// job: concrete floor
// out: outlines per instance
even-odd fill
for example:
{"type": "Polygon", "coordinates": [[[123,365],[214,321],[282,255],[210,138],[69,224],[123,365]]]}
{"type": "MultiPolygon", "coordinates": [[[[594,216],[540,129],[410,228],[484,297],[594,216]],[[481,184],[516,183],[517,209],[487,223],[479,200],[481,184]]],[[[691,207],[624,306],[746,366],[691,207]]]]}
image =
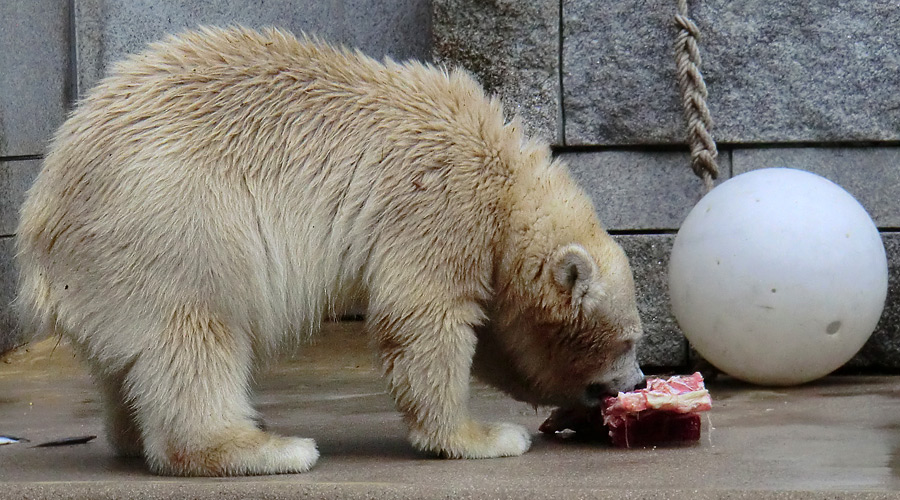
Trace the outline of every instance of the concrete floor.
{"type": "Polygon", "coordinates": [[[0,433],[29,438],[33,443],[0,446],[0,498],[116,498],[120,497],[273,498],[629,498],[900,498],[900,377],[832,377],[804,387],[785,389],[757,388],[726,380],[709,385],[714,403],[700,443],[689,447],[619,450],[600,445],[538,435],[537,428],[550,411],[521,404],[478,384],[470,402],[474,413],[484,419],[515,421],[535,430],[533,449],[523,457],[473,461],[447,461],[420,456],[408,446],[402,424],[373,367],[358,323],[327,325],[321,341],[280,362],[260,377],[257,401],[270,429],[280,433],[316,438],[323,458],[307,474],[264,477],[213,479],[182,479],[151,476],[140,462],[115,459],[103,436],[98,394],[68,348],[46,341],[0,362],[0,433]],[[87,444],[56,448],[34,448],[30,445],[50,439],[89,434],[101,436],[87,444]]]}

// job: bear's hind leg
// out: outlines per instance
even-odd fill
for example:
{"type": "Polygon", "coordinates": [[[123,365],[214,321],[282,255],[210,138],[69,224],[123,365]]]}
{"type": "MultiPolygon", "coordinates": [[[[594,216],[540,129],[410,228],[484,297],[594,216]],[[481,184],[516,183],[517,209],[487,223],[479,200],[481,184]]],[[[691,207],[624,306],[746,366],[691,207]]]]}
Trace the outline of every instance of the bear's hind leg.
{"type": "Polygon", "coordinates": [[[125,387],[133,404],[147,462],[153,471],[162,474],[193,476],[252,475],[303,472],[312,467],[319,456],[313,440],[278,436],[258,429],[249,396],[249,381],[252,355],[248,340],[237,335],[222,323],[202,311],[193,310],[173,315],[170,326],[164,330],[152,348],[144,351],[135,361],[127,376],[125,387]]]}
{"type": "Polygon", "coordinates": [[[128,370],[128,368],[112,373],[102,373],[99,369],[94,370],[95,377],[102,391],[105,410],[107,438],[120,457],[141,457],[143,453],[140,432],[137,425],[134,412],[124,393],[124,378],[128,370]]]}
{"type": "Polygon", "coordinates": [[[125,383],[125,378],[131,367],[131,363],[126,363],[122,366],[106,359],[98,359],[90,355],[92,351],[84,340],[68,335],[72,346],[87,363],[94,381],[97,385],[101,392],[105,420],[104,423],[108,441],[116,452],[117,456],[133,458],[144,456],[139,429],[135,420],[135,415],[132,405],[126,396],[125,383]]]}

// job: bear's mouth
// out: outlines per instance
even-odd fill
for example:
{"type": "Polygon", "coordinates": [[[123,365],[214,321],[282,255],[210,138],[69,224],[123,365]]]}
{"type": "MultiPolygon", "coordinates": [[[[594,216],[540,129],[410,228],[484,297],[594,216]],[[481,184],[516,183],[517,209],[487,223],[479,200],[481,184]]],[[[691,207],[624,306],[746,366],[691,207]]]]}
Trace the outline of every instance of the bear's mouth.
{"type": "Polygon", "coordinates": [[[594,383],[587,386],[582,395],[580,403],[585,406],[593,408],[599,406],[605,397],[617,395],[613,392],[604,384],[598,384],[594,383]]]}

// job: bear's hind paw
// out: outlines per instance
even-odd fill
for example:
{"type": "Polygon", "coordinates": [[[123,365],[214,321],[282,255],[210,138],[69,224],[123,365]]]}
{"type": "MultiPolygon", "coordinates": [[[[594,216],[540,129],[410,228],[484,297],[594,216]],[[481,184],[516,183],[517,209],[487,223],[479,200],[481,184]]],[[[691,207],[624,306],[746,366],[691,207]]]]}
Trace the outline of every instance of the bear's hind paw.
{"type": "Polygon", "coordinates": [[[319,455],[315,442],[311,439],[278,436],[255,430],[243,433],[235,433],[215,446],[203,449],[188,451],[170,450],[169,456],[161,460],[148,457],[148,463],[156,473],[167,475],[190,476],[230,476],[284,474],[306,472],[317,462],[319,455]]]}

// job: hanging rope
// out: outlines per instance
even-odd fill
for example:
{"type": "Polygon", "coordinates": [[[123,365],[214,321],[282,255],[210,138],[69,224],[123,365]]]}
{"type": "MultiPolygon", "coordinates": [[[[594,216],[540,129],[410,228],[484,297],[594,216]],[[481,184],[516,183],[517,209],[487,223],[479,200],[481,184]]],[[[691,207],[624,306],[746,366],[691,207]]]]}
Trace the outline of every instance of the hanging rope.
{"type": "Polygon", "coordinates": [[[717,178],[719,172],[716,160],[718,154],[715,142],[708,130],[712,125],[712,120],[706,103],[707,89],[700,70],[701,60],[698,43],[700,32],[695,23],[689,18],[687,0],[678,0],[678,12],[675,17],[675,23],[679,30],[675,44],[676,64],[684,114],[687,124],[688,140],[691,151],[691,166],[696,175],[702,179],[707,192],[713,188],[713,180],[717,178]]]}

